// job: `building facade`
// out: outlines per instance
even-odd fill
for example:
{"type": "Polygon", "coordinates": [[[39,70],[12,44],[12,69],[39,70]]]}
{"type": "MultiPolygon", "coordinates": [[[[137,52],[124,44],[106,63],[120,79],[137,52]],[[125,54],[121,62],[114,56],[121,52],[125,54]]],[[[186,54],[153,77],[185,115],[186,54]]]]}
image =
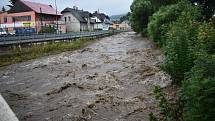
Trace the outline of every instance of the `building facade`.
{"type": "Polygon", "coordinates": [[[94,28],[96,30],[109,30],[112,24],[112,22],[111,22],[109,17],[103,13],[100,13],[97,11],[92,14],[92,18],[90,19],[93,19],[95,21],[94,28]]]}
{"type": "Polygon", "coordinates": [[[66,8],[60,13],[63,15],[61,19],[61,20],[65,22],[66,26],[66,30],[67,32],[71,32],[88,31],[93,31],[94,29],[94,23],[91,19],[92,14],[87,11],[80,10],[79,11],[77,7],[72,7],[74,8],[66,8]]]}
{"type": "Polygon", "coordinates": [[[118,22],[113,23],[112,28],[116,30],[131,30],[131,28],[130,24],[128,20],[126,20],[120,23],[118,22]]]}
{"type": "Polygon", "coordinates": [[[14,6],[8,11],[0,14],[0,28],[4,29],[10,33],[12,32],[24,34],[25,33],[36,33],[40,32],[42,27],[47,26],[51,26],[57,29],[58,27],[58,31],[63,33],[66,31],[66,27],[65,26],[62,22],[58,21],[61,17],[61,13],[60,15],[53,7],[49,5],[32,2],[20,0],[17,2],[16,2],[14,6]]]}

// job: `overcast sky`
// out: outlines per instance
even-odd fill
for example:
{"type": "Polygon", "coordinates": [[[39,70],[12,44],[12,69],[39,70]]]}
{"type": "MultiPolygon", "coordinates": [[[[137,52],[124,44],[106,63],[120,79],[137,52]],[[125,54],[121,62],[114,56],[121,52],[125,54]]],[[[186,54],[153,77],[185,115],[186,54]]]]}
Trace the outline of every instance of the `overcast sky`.
{"type": "MultiPolygon", "coordinates": [[[[93,12],[99,9],[101,13],[102,12],[103,12],[109,15],[114,15],[127,13],[130,9],[130,6],[133,0],[57,0],[58,6],[60,11],[67,7],[73,7],[75,5],[79,7],[79,9],[82,9],[87,10],[91,12],[93,12]]],[[[50,4],[54,5],[54,1],[56,0],[27,0],[30,1],[39,2],[41,3],[50,4]]],[[[0,7],[2,8],[3,5],[7,5],[9,0],[0,0],[0,7]]]]}

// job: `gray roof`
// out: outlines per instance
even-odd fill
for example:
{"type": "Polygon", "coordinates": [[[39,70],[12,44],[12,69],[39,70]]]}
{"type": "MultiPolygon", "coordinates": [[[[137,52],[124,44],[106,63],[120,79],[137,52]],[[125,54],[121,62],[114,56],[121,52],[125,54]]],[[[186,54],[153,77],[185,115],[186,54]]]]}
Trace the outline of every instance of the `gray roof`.
{"type": "Polygon", "coordinates": [[[105,19],[106,19],[110,20],[109,16],[108,16],[103,13],[100,13],[96,12],[91,15],[93,16],[95,16],[98,17],[103,23],[105,19]]]}
{"type": "Polygon", "coordinates": [[[84,11],[70,8],[66,8],[60,13],[64,14],[62,13],[69,12],[75,16],[73,17],[75,17],[82,23],[87,23],[87,20],[86,22],[85,18],[89,18],[90,17],[90,13],[88,11],[84,11]]]}

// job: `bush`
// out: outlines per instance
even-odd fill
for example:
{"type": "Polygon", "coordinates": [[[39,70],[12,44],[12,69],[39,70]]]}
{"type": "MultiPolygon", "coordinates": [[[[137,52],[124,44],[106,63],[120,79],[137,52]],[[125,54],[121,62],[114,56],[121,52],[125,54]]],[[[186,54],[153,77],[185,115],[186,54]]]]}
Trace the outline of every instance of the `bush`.
{"type": "Polygon", "coordinates": [[[184,104],[184,111],[183,116],[186,121],[196,121],[194,120],[203,121],[210,121],[215,120],[215,99],[214,95],[215,89],[215,40],[215,29],[213,25],[213,23],[208,23],[204,22],[199,26],[197,39],[198,43],[194,45],[196,54],[198,58],[195,62],[195,65],[187,75],[182,85],[181,97],[184,104]]]}
{"type": "Polygon", "coordinates": [[[150,19],[150,24],[149,22],[148,27],[147,29],[149,37],[159,45],[161,46],[165,44],[165,39],[162,39],[162,36],[166,33],[167,33],[168,28],[168,24],[169,24],[174,21],[176,21],[178,17],[183,9],[180,9],[179,4],[174,4],[176,5],[165,6],[167,7],[162,7],[155,13],[153,15],[150,19]]]}
{"type": "Polygon", "coordinates": [[[183,121],[181,120],[190,121],[215,121],[215,48],[215,19],[211,17],[214,13],[214,0],[166,0],[162,1],[158,0],[134,0],[134,1],[131,7],[131,24],[134,30],[145,35],[147,30],[149,37],[159,45],[163,47],[166,57],[163,69],[171,75],[174,84],[182,84],[181,92],[176,105],[173,103],[169,102],[164,93],[163,94],[158,86],[155,90],[156,98],[158,100],[161,114],[157,117],[151,113],[150,118],[151,121],[183,121]],[[149,16],[151,16],[153,12],[155,12],[152,17],[148,20],[149,16]],[[179,3],[175,4],[176,1],[180,1],[179,3]],[[204,19],[208,22],[203,22],[204,19]]]}
{"type": "Polygon", "coordinates": [[[196,27],[194,23],[191,23],[185,27],[187,27],[185,30],[185,28],[180,22],[178,23],[173,24],[175,25],[171,25],[171,28],[167,36],[167,46],[165,47],[165,51],[166,57],[164,69],[170,74],[172,78],[175,83],[180,84],[180,81],[184,79],[184,73],[189,71],[192,66],[194,65],[193,61],[195,60],[193,56],[192,51],[189,44],[192,42],[190,41],[195,41],[196,34],[192,32],[195,31],[196,27]],[[189,31],[192,30],[194,31],[189,31]]]}
{"type": "Polygon", "coordinates": [[[156,116],[152,113],[149,114],[150,120],[151,121],[182,121],[182,108],[183,110],[181,103],[177,101],[179,101],[179,100],[169,101],[171,100],[167,99],[167,96],[159,86],[155,86],[154,91],[155,96],[156,100],[158,100],[159,105],[158,106],[160,109],[160,115],[158,116],[156,116]]]}
{"type": "Polygon", "coordinates": [[[198,5],[201,9],[201,13],[203,14],[204,18],[208,19],[212,17],[214,15],[215,9],[215,1],[213,0],[189,0],[193,3],[197,3],[197,7],[198,5]]]}
{"type": "Polygon", "coordinates": [[[153,15],[152,14],[158,10],[159,10],[160,7],[172,4],[176,4],[179,0],[161,0],[163,1],[157,0],[134,0],[134,1],[131,6],[131,12],[130,19],[131,25],[134,31],[140,33],[145,36],[147,35],[147,26],[149,22],[149,17],[153,15]]]}
{"type": "Polygon", "coordinates": [[[39,33],[56,33],[56,31],[55,27],[53,27],[49,25],[50,26],[42,26],[42,27],[39,33]]]}
{"type": "Polygon", "coordinates": [[[199,58],[195,63],[196,64],[192,69],[190,73],[188,73],[187,79],[183,82],[182,91],[182,97],[184,104],[184,113],[183,113],[185,121],[214,121],[215,119],[215,92],[215,55],[212,56],[210,55],[206,56],[204,56],[199,58]]]}
{"type": "Polygon", "coordinates": [[[12,64],[19,62],[21,62],[33,59],[40,57],[49,55],[54,54],[60,53],[66,51],[71,51],[77,49],[84,46],[90,42],[89,39],[85,38],[81,38],[75,41],[69,42],[49,42],[45,44],[38,44],[33,45],[30,47],[23,47],[22,49],[18,48],[16,48],[13,50],[7,50],[9,51],[5,54],[1,54],[0,57],[0,67],[12,64]]]}
{"type": "Polygon", "coordinates": [[[215,28],[213,23],[212,22],[208,23],[204,23],[206,22],[202,23],[202,24],[199,29],[198,35],[198,39],[201,44],[202,49],[204,50],[201,50],[209,54],[214,54],[215,52],[215,28]]]}
{"type": "Polygon", "coordinates": [[[169,29],[168,33],[165,34],[167,45],[166,43],[165,49],[166,59],[164,67],[165,71],[167,71],[171,76],[174,83],[179,84],[184,78],[184,74],[189,71],[193,67],[194,63],[194,60],[199,56],[195,55],[197,54],[195,45],[198,43],[197,38],[198,32],[199,22],[196,21],[199,17],[198,9],[189,4],[187,4],[185,8],[189,8],[187,10],[185,9],[180,16],[177,21],[169,25],[169,29]]]}

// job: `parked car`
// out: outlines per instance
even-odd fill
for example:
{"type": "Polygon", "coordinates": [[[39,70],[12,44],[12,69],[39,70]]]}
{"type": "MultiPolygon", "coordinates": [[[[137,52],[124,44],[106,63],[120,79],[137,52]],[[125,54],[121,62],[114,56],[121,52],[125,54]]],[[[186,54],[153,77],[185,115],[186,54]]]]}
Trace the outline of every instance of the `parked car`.
{"type": "Polygon", "coordinates": [[[35,28],[16,28],[15,30],[15,34],[20,35],[31,34],[36,33],[36,32],[35,28]]]}
{"type": "Polygon", "coordinates": [[[0,36],[8,35],[7,34],[7,33],[5,29],[1,28],[0,29],[0,36]]]}
{"type": "Polygon", "coordinates": [[[10,32],[8,32],[8,35],[15,35],[17,33],[14,31],[10,32]]]}

